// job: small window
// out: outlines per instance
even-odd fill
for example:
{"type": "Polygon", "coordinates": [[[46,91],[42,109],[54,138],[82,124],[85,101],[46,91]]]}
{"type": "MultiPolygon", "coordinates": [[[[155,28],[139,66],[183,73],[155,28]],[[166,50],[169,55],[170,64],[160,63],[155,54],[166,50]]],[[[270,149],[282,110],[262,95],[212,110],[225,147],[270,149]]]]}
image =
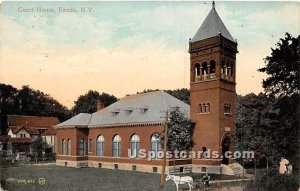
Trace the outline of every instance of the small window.
{"type": "Polygon", "coordinates": [[[224,113],[226,114],[230,114],[231,112],[231,108],[230,104],[224,104],[224,113]]]}
{"type": "Polygon", "coordinates": [[[102,163],[98,163],[98,168],[102,168],[102,163]]]}
{"type": "Polygon", "coordinates": [[[65,162],[64,164],[66,168],[68,165],[67,164],[69,163],[65,162]]]}
{"type": "Polygon", "coordinates": [[[198,113],[202,113],[202,104],[199,104],[198,107],[198,113]]]}
{"type": "Polygon", "coordinates": [[[153,167],[153,169],[152,167],[153,173],[157,173],[158,171],[157,167],[153,167]]]}
{"type": "Polygon", "coordinates": [[[198,113],[209,113],[210,111],[210,104],[209,103],[205,103],[203,104],[199,104],[198,107],[197,111],[198,109],[198,113]]]}
{"type": "Polygon", "coordinates": [[[132,167],[132,171],[136,171],[137,168],[136,165],[133,165],[132,167]]]}
{"type": "Polygon", "coordinates": [[[114,164],[114,169],[118,170],[116,169],[118,169],[118,164],[114,164]]]}
{"type": "Polygon", "coordinates": [[[180,167],[180,173],[183,173],[184,169],[184,167],[180,167]]]}
{"type": "Polygon", "coordinates": [[[208,170],[207,169],[206,167],[201,167],[201,172],[204,173],[208,170]]]}

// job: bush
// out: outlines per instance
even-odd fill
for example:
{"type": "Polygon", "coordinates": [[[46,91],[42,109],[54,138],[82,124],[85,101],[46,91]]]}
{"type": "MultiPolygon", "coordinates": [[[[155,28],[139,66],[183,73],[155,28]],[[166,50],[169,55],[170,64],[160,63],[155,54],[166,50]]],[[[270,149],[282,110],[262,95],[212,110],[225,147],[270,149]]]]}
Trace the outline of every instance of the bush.
{"type": "Polygon", "coordinates": [[[299,187],[298,177],[297,172],[293,172],[295,173],[291,175],[281,174],[278,173],[280,172],[276,169],[269,169],[268,171],[266,170],[259,172],[253,181],[249,183],[246,189],[248,191],[271,191],[269,190],[276,191],[297,191],[299,187]]]}

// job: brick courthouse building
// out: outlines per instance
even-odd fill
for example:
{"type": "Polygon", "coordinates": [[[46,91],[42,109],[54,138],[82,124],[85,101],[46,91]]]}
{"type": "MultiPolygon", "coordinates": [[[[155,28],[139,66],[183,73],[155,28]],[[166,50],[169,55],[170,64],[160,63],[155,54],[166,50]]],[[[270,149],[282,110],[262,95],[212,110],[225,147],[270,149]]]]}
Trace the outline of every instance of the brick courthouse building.
{"type": "MultiPolygon", "coordinates": [[[[162,91],[153,92],[128,96],[105,108],[99,103],[97,107],[98,111],[92,114],[82,113],[56,126],[57,131],[56,138],[57,164],[77,167],[86,166],[149,172],[161,172],[162,159],[155,159],[150,161],[146,159],[133,159],[128,156],[128,149],[145,149],[149,151],[157,151],[161,149],[159,141],[155,135],[163,131],[164,113],[172,108],[177,107],[196,124],[193,137],[195,144],[193,151],[204,151],[209,149],[221,153],[232,149],[232,138],[235,128],[235,96],[236,62],[237,44],[228,31],[216,11],[213,3],[212,9],[195,35],[190,41],[189,49],[190,57],[190,106],[162,91]]],[[[225,159],[199,158],[191,160],[181,159],[176,160],[176,170],[183,172],[191,171],[196,172],[224,173],[228,168],[227,164],[233,161],[225,159]]],[[[173,168],[171,159],[167,164],[166,172],[170,172],[173,168]]]]}

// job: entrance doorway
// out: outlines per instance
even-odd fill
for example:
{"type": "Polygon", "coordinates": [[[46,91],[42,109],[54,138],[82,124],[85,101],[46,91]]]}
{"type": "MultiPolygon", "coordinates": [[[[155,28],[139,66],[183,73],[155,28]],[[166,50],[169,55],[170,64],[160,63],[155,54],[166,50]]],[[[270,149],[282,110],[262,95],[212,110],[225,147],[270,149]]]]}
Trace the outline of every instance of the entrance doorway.
{"type": "Polygon", "coordinates": [[[226,152],[230,150],[230,138],[231,137],[227,136],[223,139],[222,146],[222,164],[224,164],[228,165],[229,163],[229,157],[228,159],[225,155],[226,152]]]}

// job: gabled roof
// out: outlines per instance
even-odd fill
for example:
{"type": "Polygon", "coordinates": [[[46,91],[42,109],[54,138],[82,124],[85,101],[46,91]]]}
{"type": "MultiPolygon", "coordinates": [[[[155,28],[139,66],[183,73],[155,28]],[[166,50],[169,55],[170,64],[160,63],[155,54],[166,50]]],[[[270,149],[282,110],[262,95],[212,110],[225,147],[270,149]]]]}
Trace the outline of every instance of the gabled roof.
{"type": "Polygon", "coordinates": [[[8,119],[9,129],[11,129],[14,134],[15,134],[24,128],[29,134],[39,134],[38,129],[48,129],[45,131],[51,134],[54,134],[52,125],[53,126],[60,123],[57,117],[47,117],[35,116],[15,115],[8,115],[8,119]]]}
{"type": "Polygon", "coordinates": [[[189,118],[189,112],[190,108],[189,105],[181,101],[167,93],[163,91],[157,91],[153,92],[131,95],[133,96],[128,96],[101,110],[92,114],[81,113],[66,121],[56,126],[57,127],[68,127],[72,126],[75,127],[86,126],[91,128],[94,127],[126,126],[137,125],[143,125],[160,124],[165,121],[165,112],[177,107],[189,118]]]}
{"type": "Polygon", "coordinates": [[[28,132],[24,127],[25,126],[11,126],[8,128],[10,128],[13,134],[17,134],[19,131],[23,129],[28,132]]]}
{"type": "Polygon", "coordinates": [[[192,39],[191,42],[194,42],[209,38],[217,36],[221,34],[224,37],[234,42],[235,42],[229,31],[228,31],[223,22],[219,16],[216,10],[215,9],[214,4],[213,2],[213,7],[205,19],[195,35],[192,39]]]}

